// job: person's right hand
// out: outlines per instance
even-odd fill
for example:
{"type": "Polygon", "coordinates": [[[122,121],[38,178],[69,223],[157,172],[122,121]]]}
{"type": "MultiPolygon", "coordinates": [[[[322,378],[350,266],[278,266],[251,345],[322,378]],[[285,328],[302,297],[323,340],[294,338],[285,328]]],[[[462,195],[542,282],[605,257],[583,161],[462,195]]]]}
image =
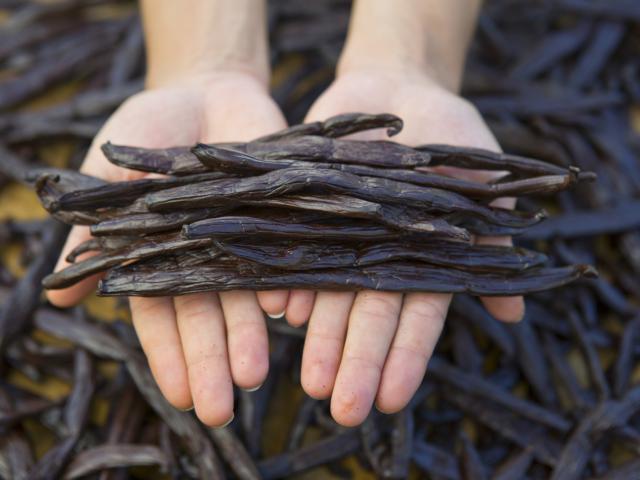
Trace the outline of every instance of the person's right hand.
{"type": "MultiPolygon", "coordinates": [[[[152,298],[132,297],[130,301],[133,323],[155,379],[167,400],[178,409],[188,409],[194,405],[197,416],[207,425],[214,426],[225,424],[233,417],[233,383],[243,389],[252,389],[261,385],[268,371],[268,340],[261,305],[266,312],[275,316],[284,311],[288,292],[259,292],[259,301],[253,291],[220,293],[202,293],[170,298],[152,298]]],[[[108,140],[118,144],[155,148],[161,148],[205,142],[244,141],[263,135],[285,127],[285,119],[268,94],[265,84],[248,73],[228,71],[182,81],[176,84],[142,92],[129,99],[116,111],[96,137],[81,168],[82,172],[111,181],[121,181],[142,178],[145,174],[120,168],[108,162],[99,147],[108,140]]],[[[75,304],[95,288],[97,277],[92,277],[68,289],[48,291],[48,297],[53,304],[63,307],[75,304]]],[[[73,227],[56,269],[62,268],[68,264],[64,259],[71,249],[90,237],[88,227],[73,227]]]]}

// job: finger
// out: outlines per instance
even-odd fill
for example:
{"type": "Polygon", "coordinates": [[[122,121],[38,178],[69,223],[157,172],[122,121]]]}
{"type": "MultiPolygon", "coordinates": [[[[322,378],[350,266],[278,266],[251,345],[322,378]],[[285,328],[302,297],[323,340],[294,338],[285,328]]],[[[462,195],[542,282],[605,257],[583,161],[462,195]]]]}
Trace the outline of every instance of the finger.
{"type": "Polygon", "coordinates": [[[335,383],[331,401],[331,413],[336,422],[345,426],[354,426],[360,424],[366,417],[370,411],[379,386],[382,369],[397,326],[403,296],[397,293],[365,291],[357,294],[350,315],[344,350],[335,383]]]}
{"type": "Polygon", "coordinates": [[[284,316],[289,296],[289,292],[285,290],[278,290],[274,291],[263,291],[257,292],[257,296],[260,307],[271,317],[276,318],[280,318],[284,316]]]}
{"type": "MultiPolygon", "coordinates": [[[[485,307],[496,319],[507,322],[518,322],[524,317],[525,309],[524,300],[522,296],[512,297],[506,297],[482,297],[481,300],[485,307]]],[[[478,244],[484,244],[510,246],[513,245],[511,237],[504,236],[500,237],[479,237],[476,242],[478,244]]],[[[500,198],[491,203],[493,205],[505,208],[514,208],[516,201],[514,198],[500,198]]]]}
{"type": "MultiPolygon", "coordinates": [[[[65,308],[75,304],[94,290],[101,274],[97,274],[89,277],[68,288],[57,290],[48,290],[46,293],[48,298],[51,303],[59,307],[65,308]]],[[[65,260],[67,256],[78,245],[91,238],[90,231],[88,226],[75,226],[71,230],[64,246],[60,257],[55,268],[56,273],[71,264],[65,260]]],[[[75,261],[80,261],[96,254],[93,252],[88,252],[79,256],[75,261]]]]}
{"type": "Polygon", "coordinates": [[[167,401],[180,410],[192,407],[192,401],[183,350],[176,322],[176,312],[171,298],[165,297],[150,298],[130,297],[129,301],[132,315],[133,324],[155,380],[167,401]]]}
{"type": "Polygon", "coordinates": [[[230,364],[233,381],[238,387],[249,390],[259,387],[264,381],[267,375],[269,362],[268,339],[264,316],[257,301],[255,293],[246,291],[232,291],[219,294],[226,324],[230,364]]]}
{"type": "Polygon", "coordinates": [[[400,315],[399,324],[383,369],[380,385],[376,399],[376,407],[384,413],[394,413],[404,408],[420,385],[424,376],[428,361],[432,354],[443,327],[451,295],[445,294],[413,293],[405,295],[404,301],[400,315]]]}
{"type": "Polygon", "coordinates": [[[332,392],[343,349],[349,315],[355,296],[352,292],[318,292],[315,301],[308,325],[304,344],[301,371],[301,384],[306,393],[313,398],[320,399],[328,398],[332,392]]]}
{"type": "Polygon", "coordinates": [[[298,327],[306,323],[310,316],[313,308],[315,296],[315,292],[308,290],[291,290],[286,308],[286,320],[293,326],[298,327]]]}
{"type": "Polygon", "coordinates": [[[189,386],[196,414],[203,423],[210,426],[219,426],[225,424],[233,415],[233,388],[227,352],[224,320],[217,294],[209,293],[200,293],[174,297],[174,303],[178,326],[188,374],[189,386]]]}
{"type": "MultiPolygon", "coordinates": [[[[524,300],[522,296],[497,296],[495,297],[482,297],[481,300],[488,312],[497,319],[506,322],[518,322],[524,317],[525,309],[524,300]]],[[[476,244],[485,244],[511,246],[512,242],[511,237],[482,237],[477,240],[476,244]]]]}

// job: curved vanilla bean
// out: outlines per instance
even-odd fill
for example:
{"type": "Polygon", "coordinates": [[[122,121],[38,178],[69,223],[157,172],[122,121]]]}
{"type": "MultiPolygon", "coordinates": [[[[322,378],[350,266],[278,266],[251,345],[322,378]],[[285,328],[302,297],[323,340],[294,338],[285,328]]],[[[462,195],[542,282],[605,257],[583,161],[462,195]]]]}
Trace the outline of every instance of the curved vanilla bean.
{"type": "Polygon", "coordinates": [[[147,240],[142,240],[129,248],[119,251],[101,253],[79,262],[74,263],[63,269],[46,276],[42,282],[43,286],[48,289],[58,289],[68,287],[89,276],[128,261],[146,258],[161,254],[198,248],[212,244],[209,240],[185,240],[175,236],[171,238],[164,238],[159,241],[147,240]]]}
{"type": "Polygon", "coordinates": [[[433,157],[430,166],[437,166],[444,165],[453,167],[489,170],[506,170],[517,176],[554,175],[562,175],[571,172],[577,174],[580,170],[576,167],[566,168],[531,158],[507,154],[479,148],[463,147],[435,144],[428,144],[416,147],[417,150],[428,153],[433,157]]]}
{"type": "Polygon", "coordinates": [[[43,206],[47,211],[51,212],[55,210],[59,198],[65,194],[73,192],[80,189],[93,189],[105,186],[107,182],[96,177],[82,174],[72,170],[48,168],[30,170],[25,176],[26,181],[35,185],[35,189],[43,206]]]}
{"type": "Polygon", "coordinates": [[[379,114],[348,113],[330,117],[323,121],[319,121],[295,125],[275,133],[258,138],[254,141],[261,142],[266,142],[311,135],[315,135],[333,138],[340,137],[359,132],[373,129],[386,128],[388,137],[396,135],[403,129],[403,120],[394,115],[385,113],[379,114]]]}
{"type": "MultiPolygon", "coordinates": [[[[146,204],[144,197],[139,197],[127,205],[123,206],[109,207],[103,207],[92,209],[84,207],[79,210],[58,210],[50,212],[53,217],[65,223],[75,225],[90,225],[92,226],[105,221],[118,219],[123,217],[144,215],[150,213],[146,204]]],[[[53,206],[57,208],[59,204],[56,200],[53,206]]]]}
{"type": "Polygon", "coordinates": [[[162,471],[166,469],[167,460],[161,449],[154,445],[143,445],[130,443],[132,444],[105,444],[91,447],[83,450],[75,456],[65,470],[64,477],[66,480],[70,480],[87,476],[92,473],[96,473],[106,469],[111,469],[121,467],[129,467],[153,465],[158,465],[162,471]]]}
{"type": "Polygon", "coordinates": [[[70,263],[74,263],[79,255],[92,251],[100,251],[101,249],[100,241],[97,239],[91,238],[75,246],[67,256],[65,260],[70,263]]]}
{"type": "Polygon", "coordinates": [[[541,214],[529,215],[502,209],[487,207],[456,193],[379,178],[361,177],[347,173],[331,170],[285,169],[271,172],[255,177],[216,180],[167,189],[147,195],[147,204],[150,210],[161,211],[182,208],[197,208],[228,204],[237,199],[253,200],[274,197],[311,188],[322,193],[330,192],[345,193],[365,200],[418,207],[427,212],[441,212],[445,213],[462,212],[468,215],[479,217],[492,224],[517,227],[533,225],[543,218],[541,214]]]}
{"type": "Polygon", "coordinates": [[[107,142],[101,148],[106,158],[112,163],[121,167],[145,172],[177,175],[190,175],[200,173],[205,173],[210,170],[205,168],[191,152],[189,147],[176,147],[164,149],[153,149],[138,147],[134,147],[117,145],[107,142]]]}

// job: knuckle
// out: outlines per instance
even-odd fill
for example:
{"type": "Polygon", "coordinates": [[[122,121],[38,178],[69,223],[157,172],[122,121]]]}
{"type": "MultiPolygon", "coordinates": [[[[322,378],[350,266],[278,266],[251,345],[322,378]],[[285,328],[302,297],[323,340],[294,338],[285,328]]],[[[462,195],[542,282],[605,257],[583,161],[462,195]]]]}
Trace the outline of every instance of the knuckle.
{"type": "Polygon", "coordinates": [[[262,334],[264,327],[264,322],[262,319],[258,320],[243,319],[245,320],[240,320],[228,321],[226,326],[228,335],[233,335],[242,336],[250,334],[252,335],[258,332],[262,334]]]}
{"type": "Polygon", "coordinates": [[[221,351],[209,351],[207,352],[191,352],[187,355],[186,362],[187,368],[191,374],[210,363],[215,364],[227,361],[227,356],[221,351]]]}
{"type": "Polygon", "coordinates": [[[377,292],[368,293],[367,292],[354,310],[355,314],[364,316],[373,321],[382,321],[387,322],[396,320],[399,313],[400,303],[396,295],[384,294],[377,292]]]}
{"type": "Polygon", "coordinates": [[[446,302],[444,302],[439,298],[435,298],[429,295],[427,295],[417,299],[414,301],[405,303],[402,314],[410,320],[425,321],[442,321],[446,316],[448,307],[446,302]]]}
{"type": "Polygon", "coordinates": [[[305,342],[309,345],[316,343],[324,349],[333,345],[326,345],[329,344],[337,344],[342,345],[344,336],[333,333],[316,330],[308,330],[305,342]]]}
{"type": "Polygon", "coordinates": [[[343,362],[347,367],[352,366],[359,370],[369,370],[373,371],[376,375],[380,375],[383,365],[382,361],[374,358],[370,358],[366,356],[349,354],[346,354],[344,358],[343,357],[343,362]]]}
{"type": "Polygon", "coordinates": [[[396,352],[404,355],[410,357],[409,361],[414,361],[420,364],[426,364],[430,357],[430,353],[424,342],[418,339],[413,341],[406,341],[402,344],[391,346],[390,353],[396,352]]]}

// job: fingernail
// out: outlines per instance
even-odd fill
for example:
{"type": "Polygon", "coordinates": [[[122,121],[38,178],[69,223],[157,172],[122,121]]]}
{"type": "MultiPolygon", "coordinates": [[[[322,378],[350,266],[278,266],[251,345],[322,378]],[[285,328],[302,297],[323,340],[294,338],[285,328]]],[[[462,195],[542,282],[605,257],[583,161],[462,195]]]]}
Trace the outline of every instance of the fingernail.
{"type": "Polygon", "coordinates": [[[235,418],[235,414],[233,412],[232,415],[227,422],[226,422],[222,425],[215,427],[212,428],[221,429],[227,427],[234,419],[235,418]]]}
{"type": "Polygon", "coordinates": [[[281,313],[273,315],[274,314],[267,314],[270,318],[275,319],[279,319],[284,317],[285,316],[285,312],[284,309],[281,313]]]}
{"type": "Polygon", "coordinates": [[[248,393],[254,392],[261,388],[263,384],[262,382],[261,384],[257,385],[257,386],[252,388],[242,389],[243,390],[246,392],[250,392],[248,393]]]}
{"type": "Polygon", "coordinates": [[[193,410],[194,408],[194,406],[190,406],[192,407],[189,407],[185,409],[178,409],[183,412],[188,412],[193,410]]]}

